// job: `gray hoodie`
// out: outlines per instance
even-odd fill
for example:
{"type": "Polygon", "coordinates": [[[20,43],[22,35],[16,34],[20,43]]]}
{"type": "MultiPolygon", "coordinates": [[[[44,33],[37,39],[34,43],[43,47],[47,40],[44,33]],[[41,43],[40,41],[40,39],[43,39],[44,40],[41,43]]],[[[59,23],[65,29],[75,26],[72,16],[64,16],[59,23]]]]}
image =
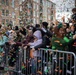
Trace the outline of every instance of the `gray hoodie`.
{"type": "Polygon", "coordinates": [[[33,35],[36,37],[37,37],[38,40],[33,42],[34,43],[28,43],[30,44],[30,48],[33,48],[38,45],[42,43],[42,36],[41,31],[37,30],[38,31],[35,31],[33,35]]]}

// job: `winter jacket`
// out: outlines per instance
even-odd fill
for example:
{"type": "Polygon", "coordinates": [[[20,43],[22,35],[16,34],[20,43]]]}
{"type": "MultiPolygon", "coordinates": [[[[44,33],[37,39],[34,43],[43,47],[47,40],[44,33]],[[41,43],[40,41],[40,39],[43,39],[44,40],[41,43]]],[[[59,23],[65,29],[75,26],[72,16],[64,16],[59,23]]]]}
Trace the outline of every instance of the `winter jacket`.
{"type": "Polygon", "coordinates": [[[54,50],[64,50],[62,51],[68,50],[68,44],[72,42],[74,40],[72,39],[68,39],[67,37],[61,38],[59,38],[55,36],[56,37],[52,37],[52,41],[51,42],[53,51],[54,50]]]}
{"type": "Polygon", "coordinates": [[[30,48],[33,48],[38,45],[42,43],[42,35],[40,31],[38,30],[36,31],[35,31],[33,35],[39,40],[32,42],[28,43],[30,44],[30,48]]]}
{"type": "Polygon", "coordinates": [[[44,29],[40,29],[40,30],[42,34],[42,43],[34,47],[35,49],[42,48],[46,48],[47,44],[49,46],[51,41],[50,38],[51,36],[52,38],[52,35],[49,31],[44,29]]]}

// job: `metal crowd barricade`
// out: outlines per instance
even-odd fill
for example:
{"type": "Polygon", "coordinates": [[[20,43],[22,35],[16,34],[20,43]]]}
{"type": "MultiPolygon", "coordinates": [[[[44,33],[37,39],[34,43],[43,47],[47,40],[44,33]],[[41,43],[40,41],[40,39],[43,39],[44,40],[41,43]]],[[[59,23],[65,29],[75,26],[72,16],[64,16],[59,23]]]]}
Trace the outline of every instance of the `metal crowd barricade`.
{"type": "MultiPolygon", "coordinates": [[[[4,49],[4,56],[1,56],[0,59],[0,75],[26,75],[22,73],[22,64],[23,60],[22,62],[23,54],[23,48],[21,47],[17,48],[19,49],[17,55],[15,65],[12,67],[9,66],[9,52],[10,48],[8,48],[5,44],[4,49]]],[[[11,46],[11,45],[10,44],[10,46],[11,46]]]]}
{"type": "Polygon", "coordinates": [[[16,59],[15,68],[14,69],[10,69],[10,67],[8,70],[9,74],[7,75],[26,75],[22,73],[22,69],[23,57],[23,47],[19,47],[18,53],[16,59]]]}
{"type": "Polygon", "coordinates": [[[63,51],[58,50],[46,49],[42,48],[38,50],[32,50],[30,48],[30,53],[32,51],[32,56],[34,57],[31,57],[28,53],[27,55],[28,51],[27,53],[28,50],[24,50],[24,61],[26,64],[26,71],[25,69],[26,73],[25,71],[26,74],[24,75],[76,75],[76,56],[73,52],[63,51]]]}
{"type": "Polygon", "coordinates": [[[76,75],[76,55],[72,52],[71,52],[56,50],[49,49],[45,48],[47,49],[42,48],[38,50],[34,50],[30,49],[29,48],[25,50],[23,47],[19,47],[18,56],[16,60],[16,61],[14,69],[9,68],[8,59],[8,54],[7,56],[8,52],[6,55],[6,60],[4,70],[0,71],[0,75],[76,75]],[[22,64],[25,64],[25,68],[24,65],[22,69],[22,64]]]}

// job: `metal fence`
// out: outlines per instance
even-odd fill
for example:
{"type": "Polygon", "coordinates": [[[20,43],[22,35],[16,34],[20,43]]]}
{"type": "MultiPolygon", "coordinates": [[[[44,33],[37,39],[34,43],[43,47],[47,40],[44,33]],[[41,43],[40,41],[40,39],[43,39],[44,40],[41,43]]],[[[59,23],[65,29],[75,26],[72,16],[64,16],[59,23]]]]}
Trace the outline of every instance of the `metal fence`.
{"type": "Polygon", "coordinates": [[[29,53],[27,57],[27,52],[26,50],[24,51],[26,54],[24,57],[26,57],[24,60],[26,64],[26,75],[76,75],[76,55],[72,52],[62,51],[58,50],[46,49],[42,48],[38,50],[32,50],[30,49],[31,54],[29,56],[29,53]]]}
{"type": "Polygon", "coordinates": [[[12,44],[11,46],[10,44],[8,48],[6,44],[3,49],[5,50],[0,54],[0,75],[26,75],[22,73],[22,66],[23,52],[23,48],[21,47],[19,47],[15,49],[13,48],[14,46],[12,48],[12,44]],[[11,61],[11,65],[10,67],[10,63],[11,61]],[[10,53],[11,51],[11,55],[10,53]],[[14,55],[14,59],[13,57],[14,55]]]}
{"type": "Polygon", "coordinates": [[[58,50],[46,49],[42,48],[38,50],[33,50],[28,48],[26,49],[22,48],[24,47],[19,47],[19,48],[16,59],[15,66],[12,68],[9,67],[9,61],[8,63],[9,59],[8,61],[8,55],[6,55],[6,64],[5,62],[6,66],[5,65],[4,70],[0,70],[0,75],[76,75],[76,55],[72,52],[62,51],[58,50]]]}

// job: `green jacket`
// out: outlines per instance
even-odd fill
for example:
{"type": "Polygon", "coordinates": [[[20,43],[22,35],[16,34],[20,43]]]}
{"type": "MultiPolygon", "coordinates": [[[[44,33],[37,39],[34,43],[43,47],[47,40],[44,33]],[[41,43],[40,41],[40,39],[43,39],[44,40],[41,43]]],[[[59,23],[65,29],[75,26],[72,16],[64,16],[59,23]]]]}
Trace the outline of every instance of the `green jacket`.
{"type": "Polygon", "coordinates": [[[52,47],[52,49],[55,50],[64,50],[62,51],[68,50],[68,44],[74,39],[69,39],[66,37],[65,37],[62,39],[63,38],[59,38],[55,36],[51,38],[53,39],[51,41],[52,47]]]}

